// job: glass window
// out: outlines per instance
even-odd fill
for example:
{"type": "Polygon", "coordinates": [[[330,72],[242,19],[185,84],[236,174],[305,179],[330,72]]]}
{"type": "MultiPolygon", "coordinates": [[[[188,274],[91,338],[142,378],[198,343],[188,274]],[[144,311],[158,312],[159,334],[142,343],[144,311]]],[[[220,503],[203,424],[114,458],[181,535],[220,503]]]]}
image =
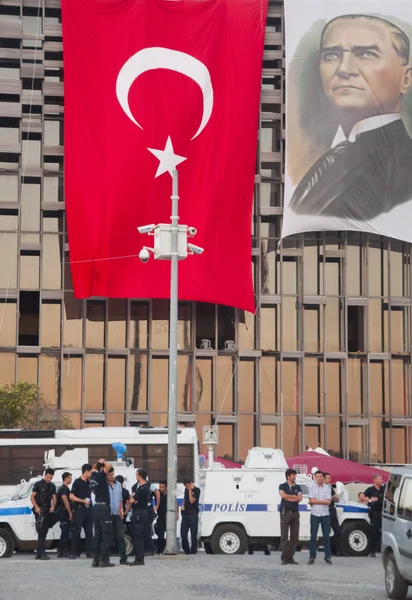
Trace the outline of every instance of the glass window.
{"type": "Polygon", "coordinates": [[[129,411],[147,412],[147,356],[143,354],[130,355],[129,396],[129,411]]]}
{"type": "Polygon", "coordinates": [[[297,259],[294,257],[284,257],[281,264],[282,282],[282,294],[289,294],[293,295],[298,293],[298,276],[297,259]]]}
{"type": "Polygon", "coordinates": [[[108,358],[107,363],[107,411],[124,411],[126,407],[125,403],[126,361],[124,358],[108,358]]]}
{"type": "Polygon", "coordinates": [[[15,371],[16,355],[13,353],[5,353],[1,352],[0,355],[0,385],[12,384],[15,380],[15,371]]]}
{"type": "Polygon", "coordinates": [[[195,381],[195,406],[196,412],[210,412],[212,409],[213,387],[213,363],[211,359],[196,358],[195,381]]]}
{"type": "Polygon", "coordinates": [[[391,327],[391,338],[390,340],[392,353],[408,353],[410,336],[410,311],[409,307],[394,307],[392,306],[390,311],[391,327]]]}
{"type": "Polygon", "coordinates": [[[280,307],[277,305],[265,305],[261,307],[260,314],[260,334],[261,348],[263,352],[270,351],[280,351],[280,307]]]}
{"type": "Polygon", "coordinates": [[[82,339],[83,335],[82,305],[82,301],[75,299],[72,292],[67,292],[64,296],[64,303],[63,307],[64,313],[63,338],[63,345],[66,347],[82,347],[83,345],[82,339]]]}
{"type": "Polygon", "coordinates": [[[238,422],[238,446],[239,448],[238,457],[241,461],[245,461],[247,457],[248,451],[255,446],[255,436],[254,432],[255,424],[255,417],[252,415],[240,415],[238,422]]]}
{"type": "Polygon", "coordinates": [[[18,175],[6,175],[2,174],[0,177],[0,196],[3,201],[12,202],[18,202],[18,175]]]}
{"type": "Polygon", "coordinates": [[[234,398],[233,377],[235,365],[235,361],[233,357],[229,357],[219,356],[217,360],[217,388],[216,409],[217,413],[234,413],[234,398]]]}
{"type": "Polygon", "coordinates": [[[367,428],[364,426],[348,426],[349,460],[362,463],[367,461],[367,428]]]}
{"type": "Polygon", "coordinates": [[[86,366],[85,379],[85,411],[95,411],[99,412],[103,410],[103,390],[104,368],[104,355],[86,355],[85,359],[86,361],[85,368],[86,366]]]}
{"type": "Polygon", "coordinates": [[[282,364],[283,368],[283,413],[299,413],[300,409],[300,370],[298,361],[292,360],[284,360],[282,364]]]}
{"type": "Polygon", "coordinates": [[[277,244],[277,240],[271,239],[262,239],[261,244],[261,291],[263,295],[274,295],[280,293],[280,283],[281,263],[277,254],[276,255],[277,244]]]}
{"type": "Polygon", "coordinates": [[[408,446],[409,448],[408,439],[408,427],[393,427],[391,432],[392,436],[390,448],[391,449],[390,462],[397,464],[404,464],[408,463],[408,446]]]}
{"type": "Polygon", "coordinates": [[[31,184],[23,183],[21,189],[21,231],[33,231],[37,232],[40,231],[40,184],[31,184]]]}
{"type": "Polygon", "coordinates": [[[408,477],[405,477],[402,487],[399,499],[398,510],[398,516],[403,519],[407,520],[412,521],[412,479],[408,477]]]}
{"type": "MultiPolygon", "coordinates": [[[[375,240],[377,238],[370,238],[368,250],[368,292],[370,296],[382,297],[388,295],[388,279],[387,275],[388,271],[388,251],[383,248],[383,243],[375,240]]],[[[386,241],[384,245],[388,245],[386,241]]]]}
{"type": "Polygon", "coordinates": [[[338,414],[342,413],[342,367],[340,361],[326,361],[326,410],[327,414],[338,414]]]}
{"type": "Polygon", "coordinates": [[[86,338],[86,347],[93,348],[104,348],[105,342],[105,334],[104,329],[105,321],[106,303],[103,301],[94,301],[88,300],[87,303],[86,338]]]}
{"type": "Polygon", "coordinates": [[[24,357],[18,356],[18,378],[19,380],[32,382],[38,385],[37,374],[37,369],[38,361],[37,357],[24,357]]]}
{"type": "Polygon", "coordinates": [[[337,352],[343,350],[342,321],[343,314],[341,308],[341,300],[337,298],[329,298],[327,300],[325,318],[326,322],[325,326],[326,348],[326,352],[337,352]]]}
{"type": "Polygon", "coordinates": [[[169,348],[169,301],[157,299],[152,302],[152,324],[151,341],[153,349],[163,349],[165,350],[169,348]]]}
{"type": "Polygon", "coordinates": [[[328,296],[339,296],[342,292],[342,263],[340,258],[331,258],[327,257],[324,264],[325,293],[328,296]]]}
{"type": "Polygon", "coordinates": [[[386,488],[383,510],[384,513],[394,517],[395,514],[395,508],[398,501],[400,485],[402,480],[402,475],[392,474],[391,475],[388,482],[386,488]]]}
{"type": "Polygon", "coordinates": [[[255,314],[244,311],[238,311],[239,316],[238,339],[239,350],[251,350],[255,349],[255,314]]]}
{"type": "Polygon", "coordinates": [[[81,410],[82,371],[82,357],[74,357],[66,356],[63,358],[62,371],[62,410],[81,410]]]}
{"type": "Polygon", "coordinates": [[[387,424],[384,419],[380,418],[371,418],[370,423],[370,443],[369,460],[373,463],[380,463],[385,461],[390,462],[389,452],[389,448],[386,447],[386,440],[385,433],[387,424]]]}
{"type": "Polygon", "coordinates": [[[260,396],[261,412],[267,414],[275,414],[281,412],[278,405],[279,397],[279,380],[280,364],[275,357],[262,357],[259,362],[260,366],[261,394],[260,396]]]}
{"type": "Polygon", "coordinates": [[[280,425],[262,425],[260,429],[260,446],[263,448],[280,448],[281,445],[280,440],[280,425]]]}
{"type": "Polygon", "coordinates": [[[352,246],[349,242],[346,251],[346,262],[345,266],[346,274],[346,292],[349,297],[354,297],[363,295],[362,274],[363,276],[362,269],[363,264],[362,261],[362,252],[360,236],[359,234],[355,234],[357,239],[352,246]]]}
{"type": "Polygon", "coordinates": [[[167,411],[168,397],[168,359],[164,358],[152,357],[151,382],[151,412],[161,412],[167,411]]]}
{"type": "MultiPolygon", "coordinates": [[[[16,316],[17,304],[15,300],[9,301],[11,300],[0,299],[0,320],[1,324],[0,333],[0,346],[5,347],[16,346],[16,316]]],[[[1,357],[5,355],[0,355],[0,363],[1,361],[1,357]]]]}
{"type": "Polygon", "coordinates": [[[303,249],[303,262],[304,266],[303,270],[304,286],[304,295],[318,295],[322,293],[321,290],[323,287],[323,277],[321,283],[321,272],[319,266],[319,246],[317,242],[316,245],[305,246],[303,249]]]}
{"type": "Polygon", "coordinates": [[[57,233],[55,234],[44,234],[42,244],[42,258],[43,262],[42,277],[42,283],[43,289],[50,290],[58,290],[62,289],[62,236],[57,233]]]}
{"type": "Polygon", "coordinates": [[[238,364],[238,411],[242,413],[251,413],[255,412],[255,361],[241,360],[238,364]]]}
{"type": "MultiPolygon", "coordinates": [[[[391,386],[391,392],[390,407],[392,416],[399,417],[408,416],[409,412],[409,385],[410,361],[409,359],[405,360],[396,358],[393,358],[391,364],[392,369],[391,386]]],[[[386,412],[389,413],[389,406],[387,406],[386,412]]]]}
{"type": "Polygon", "coordinates": [[[49,407],[54,408],[59,408],[60,400],[60,368],[61,370],[60,358],[52,356],[49,356],[42,354],[40,358],[40,388],[49,407]]]}
{"type": "Polygon", "coordinates": [[[25,290],[39,290],[40,276],[40,256],[24,256],[20,256],[20,287],[25,290]]]}
{"type": "Polygon", "coordinates": [[[16,289],[17,285],[17,233],[6,233],[0,232],[0,254],[1,258],[0,263],[0,288],[8,289],[6,288],[16,289]]]}
{"type": "Polygon", "coordinates": [[[305,414],[324,414],[324,400],[323,393],[324,389],[323,380],[323,361],[313,358],[305,357],[303,369],[304,369],[304,383],[303,388],[304,400],[304,408],[305,414]]]}
{"type": "Polygon", "coordinates": [[[343,447],[342,440],[342,420],[338,417],[329,417],[329,415],[326,419],[326,433],[325,448],[328,453],[343,458],[342,447],[343,447]]]}
{"type": "Polygon", "coordinates": [[[127,305],[126,300],[120,299],[108,299],[108,348],[126,348],[126,325],[127,305]]]}
{"type": "Polygon", "coordinates": [[[304,429],[305,445],[313,450],[317,447],[325,447],[324,438],[324,425],[318,424],[314,424],[312,425],[306,425],[304,429]]]}
{"type": "MultiPolygon", "coordinates": [[[[193,401],[193,357],[180,355],[177,358],[177,394],[178,412],[194,412],[193,401]]],[[[166,406],[163,407],[165,410],[166,406]]]]}
{"type": "Polygon", "coordinates": [[[305,352],[316,353],[323,352],[323,305],[312,305],[304,304],[304,348],[305,352]]]}
{"type": "Polygon", "coordinates": [[[216,323],[215,321],[216,309],[215,305],[206,303],[196,303],[196,348],[202,348],[202,340],[206,340],[210,341],[211,348],[216,349],[216,323]]]}
{"type": "Polygon", "coordinates": [[[138,302],[131,301],[130,306],[130,318],[129,341],[129,348],[135,348],[144,349],[148,347],[148,303],[138,302]]]}
{"type": "Polygon", "coordinates": [[[367,414],[367,397],[366,382],[367,364],[364,359],[359,359],[355,357],[348,358],[348,388],[347,392],[348,402],[348,415],[358,415],[367,414]]]}
{"type": "Polygon", "coordinates": [[[191,323],[192,307],[191,303],[187,302],[179,302],[178,309],[178,348],[181,350],[189,350],[192,346],[192,328],[191,323]]]}
{"type": "Polygon", "coordinates": [[[235,460],[234,439],[234,426],[231,424],[219,424],[219,433],[218,456],[231,460],[235,460]]]}
{"type": "Polygon", "coordinates": [[[61,305],[59,301],[55,302],[48,302],[42,301],[41,328],[41,334],[40,345],[44,347],[60,347],[61,341],[60,328],[61,330],[61,305]]]}
{"type": "Polygon", "coordinates": [[[389,389],[388,366],[387,361],[371,361],[369,366],[370,372],[369,380],[370,390],[371,415],[381,415],[385,414],[385,402],[389,402],[389,389]]]}
{"type": "Polygon", "coordinates": [[[282,308],[283,330],[282,349],[285,351],[294,351],[298,350],[299,337],[298,336],[298,316],[297,305],[298,299],[295,297],[282,297],[282,308]]]}
{"type": "Polygon", "coordinates": [[[64,199],[64,193],[63,176],[52,176],[48,175],[44,177],[43,184],[43,202],[49,203],[50,202],[62,202],[64,199]]]}

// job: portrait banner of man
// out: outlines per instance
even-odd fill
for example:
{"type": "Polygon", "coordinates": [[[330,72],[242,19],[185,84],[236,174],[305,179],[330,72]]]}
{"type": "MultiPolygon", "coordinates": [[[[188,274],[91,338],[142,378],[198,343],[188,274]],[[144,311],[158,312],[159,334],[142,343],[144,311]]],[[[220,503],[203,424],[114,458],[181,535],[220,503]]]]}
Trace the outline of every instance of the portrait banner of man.
{"type": "Polygon", "coordinates": [[[339,230],[364,231],[412,242],[412,68],[411,61],[412,25],[412,0],[304,0],[285,0],[286,60],[286,161],[283,236],[306,231],[339,230]]]}

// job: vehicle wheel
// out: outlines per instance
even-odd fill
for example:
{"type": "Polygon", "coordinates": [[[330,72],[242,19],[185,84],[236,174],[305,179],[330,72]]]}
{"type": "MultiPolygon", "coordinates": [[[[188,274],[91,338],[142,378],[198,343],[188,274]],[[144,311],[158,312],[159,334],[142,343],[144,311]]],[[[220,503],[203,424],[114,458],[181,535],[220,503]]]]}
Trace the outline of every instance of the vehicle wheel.
{"type": "Polygon", "coordinates": [[[387,594],[390,599],[404,600],[407,596],[408,590],[408,584],[399,573],[394,555],[393,553],[389,553],[385,561],[385,583],[387,594]]]}
{"type": "Polygon", "coordinates": [[[206,554],[213,554],[213,552],[212,547],[210,542],[203,542],[203,544],[205,551],[206,554]]]}
{"type": "Polygon", "coordinates": [[[343,526],[342,533],[342,548],[344,553],[353,556],[363,557],[369,555],[371,528],[367,523],[363,522],[351,523],[343,526]]]}
{"type": "Polygon", "coordinates": [[[128,556],[130,556],[133,552],[133,545],[131,537],[126,532],[125,536],[126,554],[128,556]]]}
{"type": "Polygon", "coordinates": [[[240,526],[227,524],[219,527],[213,533],[211,541],[211,547],[214,554],[244,554],[247,549],[247,537],[245,531],[240,526]]]}
{"type": "Polygon", "coordinates": [[[10,558],[13,553],[14,543],[13,538],[10,532],[4,529],[0,529],[0,559],[5,558],[10,558]]]}

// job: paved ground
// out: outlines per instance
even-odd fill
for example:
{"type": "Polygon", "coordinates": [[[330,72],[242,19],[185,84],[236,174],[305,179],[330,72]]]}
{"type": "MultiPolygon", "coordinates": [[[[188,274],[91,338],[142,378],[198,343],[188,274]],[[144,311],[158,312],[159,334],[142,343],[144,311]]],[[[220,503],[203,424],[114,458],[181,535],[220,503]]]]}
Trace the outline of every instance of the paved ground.
{"type": "MultiPolygon", "coordinates": [[[[307,566],[308,552],[296,554],[299,566],[282,567],[279,563],[280,553],[274,553],[267,557],[259,552],[251,556],[223,556],[207,555],[202,552],[195,556],[157,557],[147,558],[145,567],[102,569],[92,569],[90,560],[84,558],[74,561],[56,559],[54,553],[50,553],[52,560],[45,562],[35,561],[32,555],[16,555],[12,558],[0,560],[0,599],[19,600],[26,598],[33,600],[50,600],[61,597],[74,597],[78,600],[103,600],[164,597],[168,600],[281,600],[343,600],[353,598],[372,598],[376,600],[385,600],[384,577],[380,559],[362,558],[336,558],[332,567],[326,565],[321,556],[314,567],[307,566]],[[76,580],[80,582],[80,588],[72,589],[76,580]]],[[[112,561],[118,564],[118,559],[113,557],[112,561]]]]}

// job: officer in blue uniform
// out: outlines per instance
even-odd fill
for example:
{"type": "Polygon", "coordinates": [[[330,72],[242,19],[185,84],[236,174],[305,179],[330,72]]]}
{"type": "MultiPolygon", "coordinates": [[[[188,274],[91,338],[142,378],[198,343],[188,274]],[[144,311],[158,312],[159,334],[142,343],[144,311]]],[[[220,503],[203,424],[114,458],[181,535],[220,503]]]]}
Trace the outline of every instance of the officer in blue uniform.
{"type": "Polygon", "coordinates": [[[111,470],[111,464],[101,458],[93,467],[90,483],[93,492],[95,496],[95,501],[93,510],[95,534],[94,543],[94,559],[92,565],[94,567],[112,567],[115,565],[109,561],[109,557],[113,542],[113,528],[110,507],[110,497],[106,474],[111,470]]]}

